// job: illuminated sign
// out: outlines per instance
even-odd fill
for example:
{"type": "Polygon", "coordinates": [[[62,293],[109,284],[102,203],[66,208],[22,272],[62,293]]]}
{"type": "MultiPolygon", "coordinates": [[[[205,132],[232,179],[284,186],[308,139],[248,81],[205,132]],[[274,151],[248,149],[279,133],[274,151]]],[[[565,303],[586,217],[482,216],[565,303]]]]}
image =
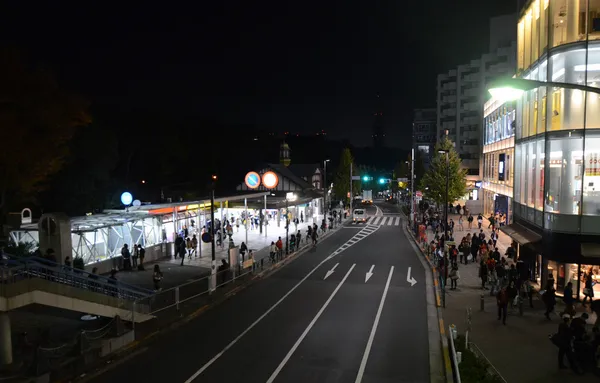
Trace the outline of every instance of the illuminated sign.
{"type": "Polygon", "coordinates": [[[278,177],[274,172],[270,171],[267,172],[262,175],[262,182],[265,187],[269,189],[273,189],[273,188],[277,187],[279,181],[278,177]]]}
{"type": "Polygon", "coordinates": [[[505,179],[505,166],[506,156],[504,153],[500,153],[502,154],[499,154],[498,171],[498,180],[500,181],[504,181],[505,179]]]}
{"type": "Polygon", "coordinates": [[[476,181],[475,183],[475,187],[477,188],[481,188],[482,186],[482,181],[476,181]]]}
{"type": "Polygon", "coordinates": [[[125,193],[122,193],[120,198],[123,205],[129,205],[133,202],[133,198],[132,194],[128,192],[123,192],[125,193]]]}
{"type": "Polygon", "coordinates": [[[247,187],[251,189],[255,189],[259,187],[261,182],[261,179],[259,174],[255,172],[251,171],[246,174],[245,179],[245,183],[247,187]]]}

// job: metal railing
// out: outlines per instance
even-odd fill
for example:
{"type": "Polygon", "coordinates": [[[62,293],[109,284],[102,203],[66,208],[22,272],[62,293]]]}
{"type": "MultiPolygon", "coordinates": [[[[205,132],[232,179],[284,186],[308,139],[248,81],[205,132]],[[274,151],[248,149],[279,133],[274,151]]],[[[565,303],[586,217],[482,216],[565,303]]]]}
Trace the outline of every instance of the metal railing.
{"type": "Polygon", "coordinates": [[[36,257],[29,257],[25,258],[15,258],[7,260],[2,260],[0,266],[0,295],[6,295],[9,286],[14,285],[20,282],[35,279],[41,279],[55,283],[96,293],[119,298],[125,300],[133,301],[154,294],[151,290],[128,284],[99,275],[94,274],[81,270],[63,266],[48,260],[36,257]]]}

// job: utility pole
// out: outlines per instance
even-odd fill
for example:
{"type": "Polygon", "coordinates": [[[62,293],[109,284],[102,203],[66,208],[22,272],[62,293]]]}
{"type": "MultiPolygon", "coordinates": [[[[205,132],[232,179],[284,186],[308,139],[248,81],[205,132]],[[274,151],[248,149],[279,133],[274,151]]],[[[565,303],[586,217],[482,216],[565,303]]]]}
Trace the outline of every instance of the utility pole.
{"type": "Polygon", "coordinates": [[[211,238],[211,255],[212,259],[211,264],[211,292],[216,289],[216,257],[215,234],[215,221],[214,212],[215,186],[217,179],[217,175],[212,175],[211,190],[211,226],[210,230],[211,238]]]}
{"type": "Polygon", "coordinates": [[[351,162],[350,167],[350,199],[349,197],[350,203],[350,208],[349,215],[353,214],[352,213],[353,203],[353,196],[352,185],[353,169],[353,165],[351,162]]]}
{"type": "Polygon", "coordinates": [[[324,160],[324,183],[323,187],[324,191],[324,216],[326,220],[327,215],[328,205],[327,201],[329,188],[328,189],[327,176],[327,164],[330,160],[328,160],[330,159],[324,160]]]}
{"type": "Polygon", "coordinates": [[[411,222],[411,226],[414,231],[415,219],[415,201],[416,201],[414,193],[414,186],[415,180],[414,169],[415,159],[414,157],[415,153],[414,146],[411,150],[411,212],[410,216],[411,222]]]}

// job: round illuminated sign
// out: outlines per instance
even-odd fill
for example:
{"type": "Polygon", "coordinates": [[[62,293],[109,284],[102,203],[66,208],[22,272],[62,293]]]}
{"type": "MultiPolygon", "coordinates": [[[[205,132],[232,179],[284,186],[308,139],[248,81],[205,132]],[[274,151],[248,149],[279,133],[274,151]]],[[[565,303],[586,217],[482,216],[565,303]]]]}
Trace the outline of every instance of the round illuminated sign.
{"type": "Polygon", "coordinates": [[[133,198],[132,194],[128,192],[125,192],[121,194],[121,201],[123,205],[129,205],[132,203],[133,199],[133,198]]]}
{"type": "Polygon", "coordinates": [[[269,172],[264,173],[262,177],[262,182],[265,187],[269,189],[271,189],[275,188],[278,184],[279,180],[277,175],[273,172],[271,171],[267,171],[269,172]]]}
{"type": "Polygon", "coordinates": [[[245,184],[246,184],[248,188],[255,189],[259,187],[261,182],[261,179],[259,174],[255,172],[250,172],[246,174],[245,179],[245,184]]]}

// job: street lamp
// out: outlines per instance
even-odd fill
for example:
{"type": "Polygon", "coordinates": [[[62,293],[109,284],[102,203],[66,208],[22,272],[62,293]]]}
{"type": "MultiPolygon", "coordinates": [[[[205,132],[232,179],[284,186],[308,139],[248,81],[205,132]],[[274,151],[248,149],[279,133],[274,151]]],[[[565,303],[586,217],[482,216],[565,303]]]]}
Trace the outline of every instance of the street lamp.
{"type": "Polygon", "coordinates": [[[325,218],[327,214],[327,206],[328,208],[327,200],[329,188],[327,182],[327,163],[331,160],[329,159],[325,160],[324,161],[324,205],[325,203],[324,210],[324,214],[325,218]]]}
{"type": "Polygon", "coordinates": [[[212,175],[211,190],[211,209],[210,213],[211,217],[211,226],[210,230],[211,240],[211,291],[214,291],[216,288],[216,257],[215,234],[215,223],[214,210],[215,188],[217,179],[217,175],[212,175]]]}
{"type": "Polygon", "coordinates": [[[513,101],[518,99],[527,91],[540,87],[554,87],[577,90],[599,94],[600,94],[600,88],[583,85],[559,82],[550,82],[516,78],[505,78],[490,82],[488,89],[489,93],[495,98],[502,102],[513,101]]]}

